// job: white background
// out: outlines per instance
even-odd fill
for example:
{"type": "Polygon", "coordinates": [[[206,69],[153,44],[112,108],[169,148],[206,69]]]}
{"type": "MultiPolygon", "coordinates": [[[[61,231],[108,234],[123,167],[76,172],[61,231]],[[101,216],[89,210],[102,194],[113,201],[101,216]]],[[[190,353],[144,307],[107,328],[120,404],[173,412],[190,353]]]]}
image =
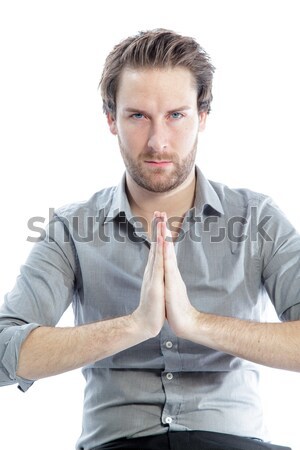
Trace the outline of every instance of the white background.
{"type": "MultiPolygon", "coordinates": [[[[48,209],[73,201],[86,199],[99,189],[117,183],[123,171],[116,140],[108,133],[97,87],[105,57],[115,43],[129,35],[144,29],[163,27],[194,36],[209,53],[216,68],[213,107],[205,134],[201,135],[197,161],[207,177],[237,187],[246,187],[271,195],[296,226],[300,229],[299,188],[299,137],[300,71],[298,62],[300,35],[298,1],[254,0],[193,0],[111,1],[12,1],[0,3],[0,145],[1,219],[0,223],[1,249],[0,296],[12,288],[20,267],[31,247],[26,240],[29,233],[27,222],[31,216],[48,217],[48,209]]],[[[24,395],[14,386],[0,389],[0,447],[6,450],[71,450],[80,432],[83,382],[80,370],[72,373],[39,381],[24,395]]],[[[293,450],[300,450],[298,407],[300,399],[298,374],[267,369],[263,374],[262,390],[267,420],[274,443],[293,446],[293,450]]],[[[63,319],[61,324],[73,324],[70,312],[63,319]]]]}

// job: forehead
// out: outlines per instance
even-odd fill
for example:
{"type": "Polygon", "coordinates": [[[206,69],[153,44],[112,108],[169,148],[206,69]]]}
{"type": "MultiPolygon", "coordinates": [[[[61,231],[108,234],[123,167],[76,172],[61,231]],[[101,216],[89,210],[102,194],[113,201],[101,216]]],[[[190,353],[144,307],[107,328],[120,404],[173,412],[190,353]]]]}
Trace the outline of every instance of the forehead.
{"type": "Polygon", "coordinates": [[[197,91],[194,77],[190,70],[182,67],[177,67],[173,68],[124,68],[119,79],[116,102],[119,103],[137,101],[162,101],[168,99],[176,99],[176,101],[181,101],[184,105],[187,101],[194,103],[197,97],[197,91]]]}

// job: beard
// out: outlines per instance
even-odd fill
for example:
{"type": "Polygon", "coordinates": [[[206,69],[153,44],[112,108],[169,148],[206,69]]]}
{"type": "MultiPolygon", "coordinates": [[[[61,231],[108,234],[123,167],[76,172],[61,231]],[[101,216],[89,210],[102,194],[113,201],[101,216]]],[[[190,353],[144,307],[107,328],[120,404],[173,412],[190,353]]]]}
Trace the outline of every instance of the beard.
{"type": "Polygon", "coordinates": [[[181,160],[179,159],[178,155],[169,154],[168,152],[158,153],[154,151],[147,151],[135,160],[130,155],[130,151],[127,150],[118,136],[120,150],[127,172],[137,185],[151,192],[160,193],[171,191],[181,185],[188,177],[194,167],[197,150],[197,146],[198,138],[196,137],[193,147],[189,152],[186,157],[181,160]],[[145,167],[144,160],[163,160],[172,161],[172,170],[170,171],[162,167],[152,168],[145,167]]]}

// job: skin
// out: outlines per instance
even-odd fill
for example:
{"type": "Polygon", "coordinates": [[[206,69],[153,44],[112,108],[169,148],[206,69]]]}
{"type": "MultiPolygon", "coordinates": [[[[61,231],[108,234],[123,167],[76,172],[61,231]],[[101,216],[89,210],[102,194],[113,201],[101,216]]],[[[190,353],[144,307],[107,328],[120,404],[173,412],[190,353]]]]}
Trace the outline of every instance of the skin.
{"type": "Polygon", "coordinates": [[[124,70],[121,76],[116,100],[117,104],[117,109],[115,117],[108,113],[108,122],[111,132],[118,137],[121,152],[126,168],[126,179],[129,199],[133,213],[146,219],[148,231],[150,229],[154,211],[158,210],[167,212],[168,217],[182,217],[193,204],[195,189],[195,173],[194,169],[198,137],[198,133],[205,129],[206,113],[199,114],[197,108],[197,94],[193,78],[190,72],[183,68],[158,70],[124,70]]]}
{"type": "Polygon", "coordinates": [[[155,336],[159,333],[166,319],[177,336],[258,363],[277,368],[300,371],[300,321],[281,323],[260,323],[202,313],[191,306],[177,263],[174,247],[168,227],[168,217],[178,217],[179,224],[186,211],[193,205],[195,189],[195,179],[194,162],[198,133],[205,128],[206,113],[198,114],[196,102],[197,95],[190,72],[181,68],[163,70],[124,70],[120,82],[117,98],[117,111],[115,117],[108,115],[109,129],[118,139],[125,164],[128,196],[133,213],[145,218],[145,226],[151,238],[151,223],[156,237],[152,243],[143,279],[139,306],[131,315],[77,327],[65,328],[41,327],[32,331],[22,345],[19,358],[17,375],[33,380],[78,368],[121,351],[155,336]]]}

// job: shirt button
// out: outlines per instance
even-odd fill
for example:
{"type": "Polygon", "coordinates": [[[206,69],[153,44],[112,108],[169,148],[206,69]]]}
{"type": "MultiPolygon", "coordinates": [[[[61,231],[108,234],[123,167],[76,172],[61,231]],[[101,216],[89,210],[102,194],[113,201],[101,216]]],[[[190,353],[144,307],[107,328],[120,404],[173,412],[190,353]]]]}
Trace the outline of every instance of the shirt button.
{"type": "Polygon", "coordinates": [[[167,341],[166,343],[166,347],[169,349],[173,347],[173,343],[171,341],[167,341]]]}
{"type": "Polygon", "coordinates": [[[173,378],[173,374],[172,373],[168,373],[167,372],[166,377],[168,380],[172,380],[173,378]]]}
{"type": "Polygon", "coordinates": [[[167,418],[166,416],[165,423],[171,424],[172,422],[172,418],[168,416],[167,418]]]}

